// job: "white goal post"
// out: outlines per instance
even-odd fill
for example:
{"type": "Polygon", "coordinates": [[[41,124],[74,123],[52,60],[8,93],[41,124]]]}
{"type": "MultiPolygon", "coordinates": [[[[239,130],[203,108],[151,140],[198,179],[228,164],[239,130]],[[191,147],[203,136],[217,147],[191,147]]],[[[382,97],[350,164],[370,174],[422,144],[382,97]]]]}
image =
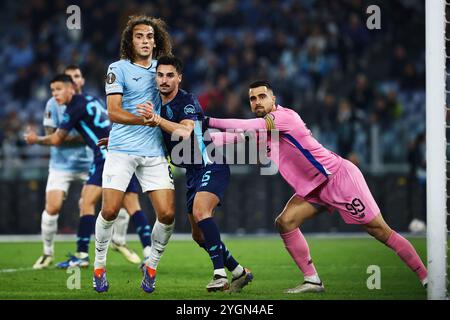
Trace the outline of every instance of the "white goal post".
{"type": "Polygon", "coordinates": [[[445,0],[426,0],[426,138],[427,186],[427,250],[428,272],[428,300],[442,300],[447,298],[447,215],[446,202],[447,198],[446,185],[447,181],[446,168],[446,150],[447,146],[446,137],[446,97],[447,91],[446,84],[447,80],[446,61],[446,36],[445,32],[446,22],[445,12],[447,4],[445,0]]]}

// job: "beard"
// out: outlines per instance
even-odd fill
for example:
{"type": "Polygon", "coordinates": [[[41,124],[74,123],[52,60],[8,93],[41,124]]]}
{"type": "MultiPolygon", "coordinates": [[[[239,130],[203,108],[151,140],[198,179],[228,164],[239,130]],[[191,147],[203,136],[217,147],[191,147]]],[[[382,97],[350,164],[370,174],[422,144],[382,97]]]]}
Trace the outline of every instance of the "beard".
{"type": "Polygon", "coordinates": [[[160,94],[164,96],[169,96],[173,91],[174,90],[170,91],[161,91],[160,89],[160,94]]]}
{"type": "Polygon", "coordinates": [[[254,113],[255,113],[256,117],[261,117],[261,118],[266,116],[267,113],[264,108],[260,108],[256,109],[254,113]]]}

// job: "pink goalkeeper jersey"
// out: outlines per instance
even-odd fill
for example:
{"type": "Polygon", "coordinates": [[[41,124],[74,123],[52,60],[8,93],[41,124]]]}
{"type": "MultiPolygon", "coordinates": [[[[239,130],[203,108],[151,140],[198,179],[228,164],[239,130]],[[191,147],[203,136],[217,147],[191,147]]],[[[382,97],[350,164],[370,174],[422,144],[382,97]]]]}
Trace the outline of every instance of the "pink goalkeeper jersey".
{"type": "Polygon", "coordinates": [[[342,158],[324,147],[312,136],[311,132],[297,113],[291,109],[282,107],[278,105],[275,111],[270,113],[263,118],[250,119],[246,120],[234,119],[221,119],[211,118],[208,126],[220,129],[231,129],[254,130],[266,129],[279,131],[279,143],[276,141],[270,141],[270,134],[269,137],[268,146],[270,151],[268,155],[271,160],[275,162],[282,176],[294,189],[297,194],[304,198],[312,191],[327,180],[333,174],[338,170],[342,162],[342,158]]]}

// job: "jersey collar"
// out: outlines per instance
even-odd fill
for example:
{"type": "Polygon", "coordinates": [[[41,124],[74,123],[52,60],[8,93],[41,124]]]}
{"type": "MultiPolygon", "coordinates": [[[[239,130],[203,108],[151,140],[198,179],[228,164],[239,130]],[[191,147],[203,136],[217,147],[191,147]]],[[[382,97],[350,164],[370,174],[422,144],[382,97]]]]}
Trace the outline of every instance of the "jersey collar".
{"type": "Polygon", "coordinates": [[[128,60],[129,62],[130,63],[135,66],[139,67],[143,69],[148,70],[152,69],[154,64],[156,63],[156,60],[152,60],[150,65],[148,66],[150,67],[145,67],[143,66],[130,61],[130,60],[128,60]]]}

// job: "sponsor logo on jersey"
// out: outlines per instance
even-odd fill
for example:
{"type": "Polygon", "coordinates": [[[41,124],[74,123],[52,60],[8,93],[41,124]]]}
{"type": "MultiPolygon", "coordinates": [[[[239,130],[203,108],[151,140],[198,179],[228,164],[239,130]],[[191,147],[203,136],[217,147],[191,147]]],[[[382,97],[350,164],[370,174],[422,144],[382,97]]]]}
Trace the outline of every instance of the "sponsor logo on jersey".
{"type": "Polygon", "coordinates": [[[184,113],[187,114],[195,114],[195,107],[191,104],[187,105],[184,108],[184,113]]]}

